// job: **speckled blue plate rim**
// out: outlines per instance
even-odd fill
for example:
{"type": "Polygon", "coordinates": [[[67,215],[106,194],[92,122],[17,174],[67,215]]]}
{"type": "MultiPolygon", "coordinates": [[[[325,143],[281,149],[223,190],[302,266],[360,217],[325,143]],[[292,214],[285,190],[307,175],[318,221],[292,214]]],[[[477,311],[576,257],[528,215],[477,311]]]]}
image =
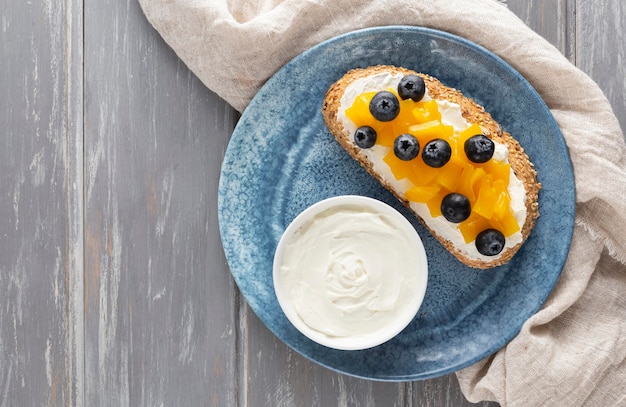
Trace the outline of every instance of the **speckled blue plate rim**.
{"type": "MultiPolygon", "coordinates": [[[[427,379],[451,373],[485,358],[502,347],[516,335],[524,322],[543,305],[559,277],[570,246],[575,214],[575,188],[569,153],[559,128],[541,97],[521,75],[495,54],[472,42],[449,33],[427,28],[408,26],[388,26],[363,29],[338,36],[309,49],[284,66],[262,87],[241,117],[226,152],[220,177],[218,200],[218,217],[224,250],[234,279],[252,310],[277,337],[306,358],[335,371],[357,377],[382,381],[401,381],[427,379]],[[541,215],[531,236],[515,258],[507,265],[479,273],[463,267],[436,243],[425,241],[430,247],[431,270],[446,268],[475,285],[468,290],[453,286],[464,295],[473,295],[470,306],[443,311],[441,321],[425,314],[445,308],[437,299],[455,284],[454,275],[435,279],[427,309],[406,330],[386,344],[365,351],[337,351],[315,344],[298,333],[288,322],[278,307],[271,282],[271,262],[276,244],[288,222],[307,206],[329,196],[351,193],[366,195],[383,200],[411,216],[392,196],[358,168],[329,138],[319,112],[325,89],[349,69],[377,63],[395,64],[429,73],[448,85],[458,88],[484,106],[509,132],[523,116],[529,127],[542,133],[521,137],[520,141],[536,164],[543,187],[540,197],[541,215]],[[464,80],[473,74],[490,75],[481,64],[501,73],[490,80],[499,84],[498,92],[513,100],[520,95],[507,94],[508,90],[523,93],[522,101],[530,102],[540,118],[524,117],[515,105],[500,113],[498,99],[492,100],[490,92],[479,89],[481,85],[464,80]],[[315,160],[322,160],[324,166],[337,166],[332,170],[344,175],[345,185],[334,187],[316,184],[308,190],[301,179],[318,170],[315,160]],[[418,52],[396,57],[406,44],[446,60],[446,64],[434,64],[422,70],[414,57],[418,52]],[[293,78],[293,74],[305,72],[304,65],[311,65],[324,72],[311,78],[293,78]],[[493,311],[493,304],[522,308],[522,312],[511,312],[512,323],[507,323],[507,311],[493,311]],[[306,152],[305,141],[314,135],[318,154],[306,152]],[[529,303],[523,301],[515,290],[533,292],[529,303]],[[297,92],[307,92],[305,103],[292,103],[297,92]],[[292,104],[286,114],[284,104],[275,100],[283,96],[292,104]],[[259,143],[250,150],[245,144],[247,138],[259,143]],[[479,325],[470,336],[464,329],[473,324],[479,325]],[[536,147],[536,142],[544,140],[548,152],[536,147]],[[302,129],[289,122],[295,119],[303,123],[302,129]],[[507,332],[486,332],[495,326],[507,332]],[[519,279],[520,287],[510,282],[510,278],[519,279]],[[448,311],[460,311],[459,315],[447,315],[448,311]],[[330,55],[336,59],[319,62],[330,55]],[[272,152],[266,158],[260,152],[272,152]],[[260,208],[251,210],[251,202],[260,208]],[[281,147],[288,152],[281,156],[281,147]],[[347,56],[337,54],[346,50],[347,56]]],[[[424,240],[425,232],[417,222],[416,228],[424,240]]]]}

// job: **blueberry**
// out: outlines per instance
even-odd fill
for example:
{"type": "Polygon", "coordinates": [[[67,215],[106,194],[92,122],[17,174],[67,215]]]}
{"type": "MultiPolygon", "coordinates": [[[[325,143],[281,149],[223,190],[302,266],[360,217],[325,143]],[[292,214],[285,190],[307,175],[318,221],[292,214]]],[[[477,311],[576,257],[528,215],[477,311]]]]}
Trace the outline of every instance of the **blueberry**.
{"type": "Polygon", "coordinates": [[[464,145],[464,149],[467,157],[470,161],[477,163],[484,163],[488,161],[493,156],[495,149],[495,145],[493,141],[484,135],[480,134],[472,137],[467,140],[464,145]]]}
{"type": "Polygon", "coordinates": [[[450,145],[448,142],[442,139],[434,139],[426,144],[422,152],[422,158],[425,164],[431,167],[435,168],[439,168],[443,166],[450,160],[452,152],[450,145]]]}
{"type": "Polygon", "coordinates": [[[505,238],[503,234],[499,231],[494,229],[488,229],[479,233],[477,237],[475,242],[477,250],[482,254],[486,256],[494,256],[498,254],[503,250],[505,243],[505,238]]]}
{"type": "Polygon", "coordinates": [[[443,198],[441,205],[441,210],[444,217],[449,221],[453,223],[459,223],[467,219],[471,212],[471,208],[470,203],[467,197],[458,193],[450,193],[443,198]]]}
{"type": "Polygon", "coordinates": [[[409,134],[402,134],[394,139],[394,154],[400,159],[405,161],[409,161],[413,159],[418,156],[420,147],[419,142],[415,137],[409,134]]]}
{"type": "Polygon", "coordinates": [[[398,93],[402,100],[411,99],[416,102],[420,101],[424,97],[426,89],[425,84],[422,78],[416,75],[407,75],[402,78],[398,85],[398,93]]]}
{"type": "Polygon", "coordinates": [[[400,106],[398,99],[394,94],[388,91],[380,91],[374,95],[369,104],[369,110],[376,120],[387,122],[396,118],[399,114],[400,106]]]}
{"type": "Polygon", "coordinates": [[[357,129],[354,134],[354,140],[355,144],[361,148],[366,149],[371,147],[375,144],[377,136],[376,131],[372,127],[366,126],[362,126],[357,129]]]}

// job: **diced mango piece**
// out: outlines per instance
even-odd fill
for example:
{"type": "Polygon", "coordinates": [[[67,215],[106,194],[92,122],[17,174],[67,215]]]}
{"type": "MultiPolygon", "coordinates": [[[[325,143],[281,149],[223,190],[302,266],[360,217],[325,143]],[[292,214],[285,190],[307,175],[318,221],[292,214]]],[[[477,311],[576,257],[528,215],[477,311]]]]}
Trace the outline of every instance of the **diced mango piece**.
{"type": "Polygon", "coordinates": [[[391,169],[394,176],[396,180],[400,180],[412,175],[417,171],[416,168],[417,164],[416,160],[406,161],[400,160],[394,153],[391,149],[387,154],[383,159],[383,160],[391,169]]]}
{"type": "Polygon", "coordinates": [[[451,163],[461,167],[463,167],[467,164],[470,164],[463,153],[459,155],[456,145],[457,138],[452,136],[449,140],[445,140],[449,142],[452,152],[449,163],[451,163]]]}
{"type": "Polygon", "coordinates": [[[397,118],[393,121],[398,129],[403,129],[397,134],[406,133],[409,126],[415,124],[415,120],[412,113],[413,107],[415,103],[411,99],[401,100],[399,97],[400,105],[400,110],[397,118]]]}
{"type": "Polygon", "coordinates": [[[433,199],[440,191],[439,186],[435,185],[429,186],[416,186],[406,191],[405,195],[408,200],[415,202],[425,203],[433,199]]]}
{"type": "Polygon", "coordinates": [[[440,138],[443,138],[449,141],[453,138],[454,134],[454,127],[449,125],[443,125],[442,132],[440,135],[440,138]]]}
{"type": "Polygon", "coordinates": [[[515,218],[511,213],[500,220],[494,219],[490,220],[491,226],[492,227],[498,230],[504,234],[504,236],[509,236],[519,231],[520,227],[517,222],[515,218]]]}
{"type": "Polygon", "coordinates": [[[412,109],[412,114],[414,118],[417,123],[424,123],[430,121],[441,121],[441,114],[438,109],[438,105],[434,99],[427,101],[421,101],[416,103],[414,109],[412,109]]]}
{"type": "Polygon", "coordinates": [[[424,140],[429,139],[436,138],[445,131],[444,126],[440,121],[431,121],[423,123],[411,125],[408,129],[408,133],[413,135],[421,142],[424,140]]]}
{"type": "Polygon", "coordinates": [[[450,192],[442,188],[428,201],[426,203],[429,209],[430,213],[432,217],[437,217],[442,215],[441,208],[441,204],[443,199],[446,195],[450,193],[450,192]]]}
{"type": "Polygon", "coordinates": [[[376,121],[373,123],[371,123],[371,127],[376,131],[377,137],[376,144],[392,148],[397,135],[395,132],[393,123],[389,122],[382,122],[376,121]]]}
{"type": "Polygon", "coordinates": [[[473,212],[468,219],[459,224],[459,229],[461,232],[465,241],[465,243],[469,243],[475,240],[477,235],[482,231],[489,228],[490,224],[488,220],[481,216],[473,212]]]}
{"type": "Polygon", "coordinates": [[[461,172],[460,178],[458,183],[457,192],[462,194],[468,198],[471,202],[475,202],[475,195],[473,186],[472,179],[474,168],[471,164],[465,164],[461,172]]]}
{"type": "Polygon", "coordinates": [[[500,192],[497,199],[494,204],[494,208],[493,215],[496,220],[502,220],[506,216],[511,213],[510,206],[511,201],[508,192],[509,191],[498,189],[500,192]]]}
{"type": "Polygon", "coordinates": [[[491,174],[494,180],[501,180],[507,184],[508,184],[510,175],[510,164],[492,159],[486,163],[481,166],[487,173],[491,174]]]}
{"type": "Polygon", "coordinates": [[[437,179],[437,183],[445,188],[450,191],[454,191],[457,189],[463,168],[462,166],[458,165],[454,162],[447,162],[443,167],[439,168],[437,179]]]}
{"type": "Polygon", "coordinates": [[[424,163],[420,156],[412,161],[415,163],[414,172],[407,176],[410,181],[415,185],[419,185],[421,186],[433,184],[435,180],[439,173],[438,169],[429,166],[424,163]]]}
{"type": "Polygon", "coordinates": [[[481,185],[483,181],[487,176],[487,174],[483,169],[479,167],[480,168],[475,168],[471,175],[470,184],[475,196],[477,197],[479,193],[481,185]]]}
{"type": "Polygon", "coordinates": [[[369,104],[372,98],[376,92],[368,92],[364,93],[356,98],[352,106],[351,106],[344,111],[346,115],[355,125],[359,126],[366,125],[372,122],[374,119],[369,111],[369,104]]]}
{"type": "MultiPolygon", "coordinates": [[[[511,173],[510,164],[492,159],[482,164],[473,163],[467,159],[464,150],[465,141],[473,136],[482,134],[482,130],[478,124],[473,124],[461,132],[454,133],[454,128],[442,123],[438,106],[435,100],[415,102],[409,99],[403,101],[399,98],[400,112],[394,120],[387,122],[377,121],[369,111],[369,103],[376,92],[366,92],[356,98],[353,105],[346,110],[346,116],[358,126],[371,126],[377,133],[376,144],[390,148],[383,160],[390,168],[396,180],[406,179],[414,185],[404,193],[409,201],[425,203],[433,217],[441,216],[441,202],[448,193],[455,192],[465,195],[470,201],[472,210],[469,218],[457,225],[466,243],[471,243],[482,230],[494,228],[502,232],[506,237],[521,230],[510,208],[511,198],[507,190],[511,173]],[[436,138],[444,139],[450,144],[452,155],[449,161],[442,168],[433,168],[424,163],[420,155],[411,161],[403,161],[396,157],[393,151],[393,145],[397,136],[408,132],[417,138],[422,150],[427,143],[436,138]]],[[[393,93],[397,95],[396,89],[389,89],[393,93]]]]}
{"type": "Polygon", "coordinates": [[[494,204],[498,197],[498,191],[492,186],[492,182],[490,182],[488,176],[481,184],[480,189],[477,195],[476,203],[472,207],[472,211],[488,219],[492,218],[494,210],[494,204]]]}
{"type": "Polygon", "coordinates": [[[465,141],[471,137],[477,135],[482,134],[482,130],[478,124],[472,124],[471,126],[464,130],[459,133],[458,138],[458,142],[460,147],[463,148],[465,141]]]}

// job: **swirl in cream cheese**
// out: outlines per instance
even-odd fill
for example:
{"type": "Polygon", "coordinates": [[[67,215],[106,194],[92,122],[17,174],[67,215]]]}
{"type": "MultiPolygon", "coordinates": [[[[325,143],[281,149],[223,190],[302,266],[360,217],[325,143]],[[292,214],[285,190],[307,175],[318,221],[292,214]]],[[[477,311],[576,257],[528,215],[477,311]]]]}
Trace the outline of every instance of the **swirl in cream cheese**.
{"type": "MultiPolygon", "coordinates": [[[[489,262],[499,258],[507,248],[513,247],[522,242],[521,230],[506,238],[504,250],[497,256],[485,256],[478,252],[473,242],[466,243],[459,229],[457,224],[450,223],[442,216],[433,219],[426,204],[411,202],[411,209],[419,215],[431,229],[436,230],[439,235],[450,242],[466,257],[489,262]]],[[[397,88],[399,82],[404,75],[400,73],[392,74],[384,72],[367,77],[359,79],[349,85],[342,96],[338,113],[338,118],[349,133],[353,134],[357,127],[345,114],[345,110],[350,107],[358,96],[366,92],[371,92],[389,88],[397,88]]],[[[372,164],[375,171],[391,186],[403,193],[412,187],[411,182],[406,179],[396,180],[390,168],[383,160],[390,148],[375,144],[372,148],[361,150],[372,164]]],[[[525,223],[527,212],[525,204],[526,192],[523,183],[511,169],[508,190],[511,200],[511,207],[517,222],[520,226],[525,223]]],[[[463,117],[459,105],[448,101],[436,100],[444,124],[453,126],[456,135],[471,126],[463,117]]],[[[508,163],[508,147],[495,141],[494,159],[508,163]]],[[[433,99],[427,92],[422,100],[426,101],[433,99]]]]}
{"type": "Polygon", "coordinates": [[[415,238],[408,234],[406,225],[402,224],[399,219],[363,206],[347,204],[336,208],[328,208],[304,224],[290,236],[282,255],[279,283],[282,290],[288,294],[290,305],[299,319],[311,329],[331,338],[356,338],[388,329],[389,323],[410,309],[420,291],[419,284],[425,284],[419,273],[425,274],[427,270],[421,270],[420,265],[425,264],[422,253],[415,247],[415,238]]]}

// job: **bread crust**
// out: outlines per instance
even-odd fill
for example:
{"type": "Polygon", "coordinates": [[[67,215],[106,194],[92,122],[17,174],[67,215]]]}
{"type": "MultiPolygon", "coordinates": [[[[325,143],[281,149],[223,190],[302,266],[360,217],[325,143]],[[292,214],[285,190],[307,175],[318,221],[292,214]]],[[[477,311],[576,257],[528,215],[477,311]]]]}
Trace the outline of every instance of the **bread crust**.
{"type": "Polygon", "coordinates": [[[509,162],[514,173],[522,181],[526,191],[526,199],[525,204],[527,212],[526,220],[521,229],[522,242],[513,247],[505,249],[502,253],[491,261],[486,261],[466,257],[449,241],[439,235],[436,230],[431,229],[419,215],[415,214],[421,222],[442,245],[463,263],[471,267],[482,269],[490,268],[507,263],[519,249],[526,240],[534,226],[539,215],[538,196],[541,186],[537,179],[537,173],[531,161],[519,143],[497,123],[487,111],[470,98],[464,96],[459,90],[445,86],[437,79],[429,75],[399,67],[379,65],[367,68],[351,70],[329,88],[323,101],[322,113],[327,126],[341,146],[384,186],[394,194],[405,206],[411,210],[408,200],[400,192],[395,189],[373,169],[373,163],[368,160],[360,149],[351,140],[352,136],[344,127],[338,116],[341,98],[349,85],[359,79],[371,76],[383,72],[419,75],[425,82],[429,94],[433,99],[446,100],[459,105],[463,117],[471,124],[478,124],[483,130],[483,134],[493,140],[506,146],[509,151],[509,162]]]}

